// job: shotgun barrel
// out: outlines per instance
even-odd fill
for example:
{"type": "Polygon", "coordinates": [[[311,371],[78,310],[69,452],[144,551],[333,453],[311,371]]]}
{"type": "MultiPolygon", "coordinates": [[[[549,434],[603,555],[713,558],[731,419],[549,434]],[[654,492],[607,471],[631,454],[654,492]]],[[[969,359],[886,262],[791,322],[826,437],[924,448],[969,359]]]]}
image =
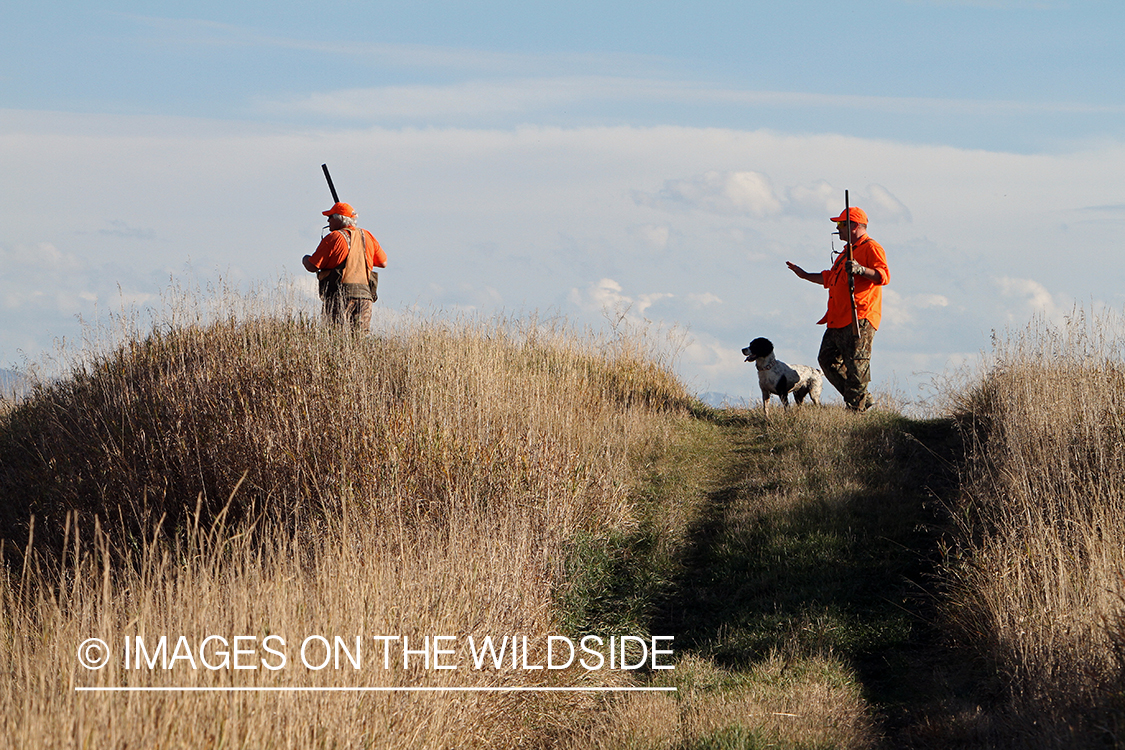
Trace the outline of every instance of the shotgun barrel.
{"type": "Polygon", "coordinates": [[[327,166],[326,164],[322,164],[322,168],[332,195],[334,203],[339,203],[339,199],[327,166]]]}
{"type": "Polygon", "coordinates": [[[851,329],[854,336],[859,336],[859,325],[855,295],[855,282],[848,266],[853,259],[851,238],[852,240],[852,223],[850,213],[849,193],[845,189],[845,217],[847,229],[847,236],[845,244],[848,264],[844,265],[847,276],[852,317],[851,329]]]}

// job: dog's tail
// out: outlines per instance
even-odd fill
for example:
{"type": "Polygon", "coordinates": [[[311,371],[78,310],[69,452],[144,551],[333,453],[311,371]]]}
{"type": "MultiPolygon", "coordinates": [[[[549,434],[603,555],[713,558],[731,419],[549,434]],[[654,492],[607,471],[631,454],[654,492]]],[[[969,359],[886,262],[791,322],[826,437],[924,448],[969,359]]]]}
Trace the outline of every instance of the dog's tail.
{"type": "Polygon", "coordinates": [[[809,392],[810,398],[814,405],[820,405],[820,401],[823,385],[823,374],[822,370],[818,368],[813,368],[814,376],[810,385],[809,392]]]}

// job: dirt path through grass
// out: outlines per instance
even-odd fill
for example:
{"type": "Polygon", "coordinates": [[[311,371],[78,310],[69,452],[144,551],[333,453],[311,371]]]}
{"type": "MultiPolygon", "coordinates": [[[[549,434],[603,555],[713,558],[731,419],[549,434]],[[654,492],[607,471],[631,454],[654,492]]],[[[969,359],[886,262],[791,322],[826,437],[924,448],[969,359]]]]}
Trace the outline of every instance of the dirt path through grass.
{"type": "Polygon", "coordinates": [[[706,702],[773,690],[787,710],[751,713],[740,725],[734,714],[682,744],[691,747],[756,747],[760,741],[798,747],[942,746],[932,735],[950,713],[972,709],[962,698],[967,678],[959,668],[949,668],[934,621],[932,577],[942,525],[942,497],[955,487],[951,462],[957,442],[950,424],[917,422],[886,414],[853,415],[837,409],[803,410],[773,415],[768,422],[753,412],[722,412],[713,417],[717,433],[709,470],[714,479],[693,529],[674,594],[656,616],[652,632],[675,635],[677,653],[721,675],[712,694],[681,690],[681,702],[695,700],[697,714],[706,702]],[[843,717],[830,707],[851,697],[860,696],[863,717],[843,717]],[[818,684],[823,701],[809,693],[818,684]]]}

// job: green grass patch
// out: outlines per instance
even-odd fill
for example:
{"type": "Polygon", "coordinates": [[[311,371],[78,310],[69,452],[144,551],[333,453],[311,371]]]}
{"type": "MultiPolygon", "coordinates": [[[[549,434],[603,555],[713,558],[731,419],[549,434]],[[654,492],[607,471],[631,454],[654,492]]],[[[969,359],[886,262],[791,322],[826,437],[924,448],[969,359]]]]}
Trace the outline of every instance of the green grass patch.
{"type": "Polygon", "coordinates": [[[677,579],[683,572],[683,560],[689,532],[703,506],[708,482],[713,480],[714,449],[721,436],[713,423],[688,416],[670,416],[665,441],[640,447],[631,459],[637,473],[631,505],[634,522],[626,529],[588,530],[579,533],[571,543],[565,564],[564,586],[557,594],[562,630],[570,635],[627,633],[647,634],[658,608],[673,593],[677,579]]]}
{"type": "Polygon", "coordinates": [[[938,455],[953,446],[951,424],[913,421],[886,413],[853,414],[828,408],[791,410],[763,419],[758,412],[699,410],[678,433],[693,438],[648,467],[647,489],[639,497],[650,519],[632,536],[596,541],[575,557],[577,580],[586,581],[584,612],[607,624],[644,623],[652,634],[673,635],[680,664],[676,672],[651,676],[655,684],[676,684],[680,725],[675,743],[645,742],[636,747],[717,748],[872,746],[874,724],[903,710],[906,703],[931,699],[917,683],[915,653],[933,639],[929,599],[923,593],[936,560],[942,505],[935,496],[951,487],[950,464],[938,455]],[[732,715],[731,705],[743,705],[744,715],[732,715]]]}

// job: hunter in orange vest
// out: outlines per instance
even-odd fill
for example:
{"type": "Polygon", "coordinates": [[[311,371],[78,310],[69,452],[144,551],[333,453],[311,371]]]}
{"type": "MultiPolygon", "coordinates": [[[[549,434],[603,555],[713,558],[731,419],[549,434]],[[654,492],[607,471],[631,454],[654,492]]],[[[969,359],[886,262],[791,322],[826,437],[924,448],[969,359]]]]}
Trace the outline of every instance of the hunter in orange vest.
{"type": "Polygon", "coordinates": [[[369,330],[372,304],[377,298],[378,275],[374,268],[385,268],[387,258],[379,243],[370,232],[357,226],[356,213],[350,204],[338,202],[322,214],[328,217],[329,234],[323,237],[315,252],[302,258],[302,263],[306,270],[317,274],[325,319],[339,326],[349,322],[354,330],[365,332],[369,330]]]}
{"type": "Polygon", "coordinates": [[[824,286],[829,292],[827,311],[817,323],[827,325],[817,359],[826,378],[842,394],[848,409],[863,411],[873,406],[873,399],[867,390],[870,379],[870,357],[874,335],[881,321],[882,286],[889,284],[890,274],[884,249],[867,234],[868,217],[861,208],[851,207],[831,220],[837,224],[837,232],[851,251],[851,261],[846,253],[841,253],[830,268],[813,274],[788,261],[787,267],[800,278],[824,286]],[[854,301],[848,285],[849,275],[854,281],[854,301]],[[853,332],[853,305],[858,329],[853,332]]]}

